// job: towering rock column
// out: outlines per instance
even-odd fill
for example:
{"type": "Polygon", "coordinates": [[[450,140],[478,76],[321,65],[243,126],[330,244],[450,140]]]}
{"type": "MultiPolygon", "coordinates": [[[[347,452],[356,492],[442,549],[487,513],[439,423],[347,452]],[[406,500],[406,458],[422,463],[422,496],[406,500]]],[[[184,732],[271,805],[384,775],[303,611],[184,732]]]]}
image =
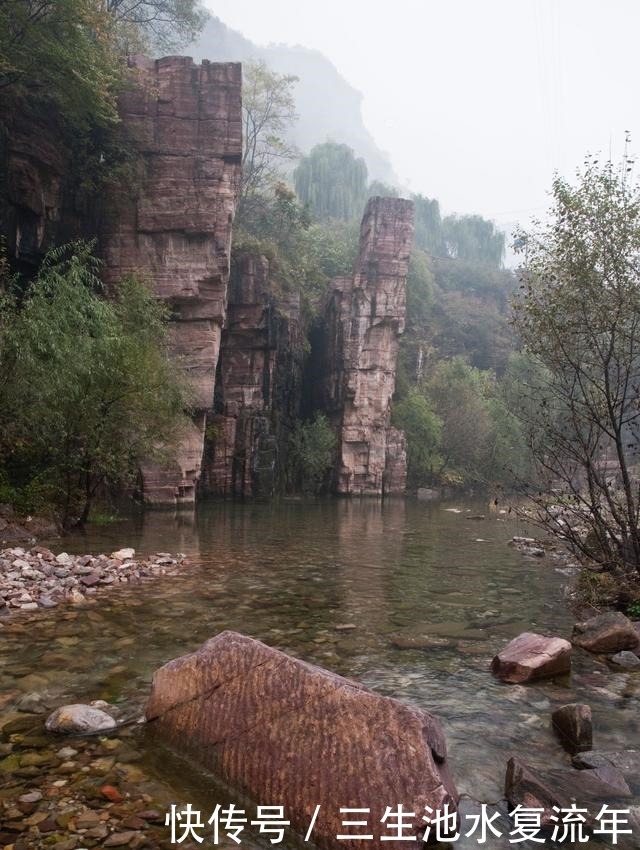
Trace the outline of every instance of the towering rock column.
{"type": "Polygon", "coordinates": [[[406,306],[406,279],[413,234],[413,203],[407,200],[391,198],[372,198],[366,207],[361,228],[359,254],[352,277],[335,279],[328,305],[327,324],[329,350],[326,354],[330,366],[325,385],[325,403],[339,436],[339,455],[334,488],[340,493],[377,495],[404,491],[406,482],[406,458],[404,436],[390,425],[391,402],[395,389],[396,364],[400,336],[404,330],[406,306]]]}
{"type": "Polygon", "coordinates": [[[130,273],[150,277],[156,296],[169,302],[176,318],[172,325],[173,349],[185,367],[195,392],[193,422],[182,438],[174,457],[163,466],[148,466],[142,473],[146,501],[159,504],[193,502],[202,463],[206,414],[213,406],[215,376],[226,306],[232,227],[240,181],[242,142],[241,119],[241,65],[234,63],[203,63],[197,66],[189,57],[172,57],[156,60],[139,57],[131,60],[141,85],[123,94],[119,106],[124,127],[143,157],[142,182],[131,195],[114,198],[102,235],[108,280],[115,283],[130,273]]]}

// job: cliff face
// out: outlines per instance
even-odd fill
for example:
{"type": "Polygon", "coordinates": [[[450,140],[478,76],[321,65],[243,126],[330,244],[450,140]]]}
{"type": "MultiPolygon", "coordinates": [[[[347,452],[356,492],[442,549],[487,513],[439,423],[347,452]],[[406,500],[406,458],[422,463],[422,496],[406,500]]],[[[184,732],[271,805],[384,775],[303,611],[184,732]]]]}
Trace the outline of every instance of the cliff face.
{"type": "Polygon", "coordinates": [[[394,391],[399,337],[405,329],[406,278],[413,233],[413,204],[409,201],[392,198],[372,198],[367,205],[361,227],[359,255],[352,276],[334,280],[326,311],[322,370],[324,374],[322,406],[329,412],[339,438],[339,453],[334,487],[339,494],[375,494],[404,492],[406,480],[406,457],[404,436],[390,425],[391,402],[394,391]]]}
{"type": "Polygon", "coordinates": [[[119,106],[124,130],[141,158],[136,184],[112,190],[110,197],[92,198],[78,189],[69,152],[60,144],[53,117],[15,113],[0,143],[0,224],[13,257],[22,265],[35,269],[48,248],[79,236],[99,237],[107,284],[114,286],[128,274],[144,275],[151,281],[156,295],[170,305],[174,319],[171,325],[173,350],[188,373],[194,392],[194,416],[173,457],[163,466],[148,466],[142,470],[144,497],[153,504],[193,503],[198,491],[218,495],[267,496],[282,487],[287,436],[302,412],[326,411],[340,439],[334,485],[336,492],[376,494],[404,491],[406,471],[404,436],[390,426],[390,403],[394,391],[398,339],[404,328],[406,278],[413,227],[412,203],[403,200],[376,198],[369,202],[362,223],[359,255],[352,275],[332,282],[320,335],[311,334],[312,363],[306,388],[301,385],[304,342],[299,297],[281,293],[264,255],[238,254],[230,286],[231,231],[241,174],[241,70],[239,64],[196,63],[181,56],[152,61],[141,57],[130,60],[140,85],[123,93],[119,106]]]}
{"type": "Polygon", "coordinates": [[[132,60],[140,86],[123,94],[119,109],[126,130],[143,156],[143,174],[138,193],[111,199],[112,213],[106,217],[102,238],[108,281],[115,283],[129,274],[139,272],[150,276],[156,295],[170,304],[176,318],[172,325],[173,349],[184,365],[194,388],[194,413],[192,427],[184,435],[174,459],[162,467],[152,466],[142,469],[145,498],[152,503],[194,502],[202,462],[206,416],[213,406],[215,376],[226,309],[232,225],[240,179],[241,140],[241,70],[239,64],[195,64],[187,57],[171,57],[154,61],[142,57],[132,60]]]}
{"type": "Polygon", "coordinates": [[[81,235],[92,236],[93,213],[87,196],[77,190],[72,179],[70,155],[56,116],[40,113],[9,101],[2,101],[4,131],[0,135],[0,231],[6,240],[7,250],[18,266],[28,274],[36,269],[48,249],[81,235]]]}
{"type": "Polygon", "coordinates": [[[214,412],[208,416],[207,439],[202,485],[203,492],[223,496],[268,496],[277,488],[282,469],[283,451],[287,433],[298,414],[302,365],[302,337],[299,295],[275,295],[268,259],[260,254],[241,253],[235,259],[229,294],[226,325],[223,331],[216,387],[214,412]]]}

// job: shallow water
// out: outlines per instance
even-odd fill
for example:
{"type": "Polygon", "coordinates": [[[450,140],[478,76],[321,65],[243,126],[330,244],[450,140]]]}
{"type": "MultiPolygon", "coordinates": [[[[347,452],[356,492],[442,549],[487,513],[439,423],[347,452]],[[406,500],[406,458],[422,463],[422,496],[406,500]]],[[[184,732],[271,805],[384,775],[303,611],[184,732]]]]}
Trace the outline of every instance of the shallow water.
{"type": "MultiPolygon", "coordinates": [[[[574,619],[564,602],[568,576],[552,558],[528,559],[506,544],[514,534],[527,533],[525,528],[481,503],[424,503],[400,500],[335,500],[321,502],[209,503],[193,514],[152,512],[51,545],[54,550],[96,553],[131,545],[140,554],[162,551],[187,553],[191,565],[180,575],[101,594],[97,605],[63,612],[59,609],[5,624],[0,641],[0,691],[39,692],[54,704],[102,699],[142,708],[153,670],[169,659],[189,651],[223,629],[234,629],[362,682],[377,692],[394,696],[437,714],[445,727],[451,766],[460,791],[487,802],[501,798],[507,758],[516,753],[544,767],[560,767],[569,761],[550,730],[550,712],[559,705],[579,700],[591,704],[594,718],[594,749],[640,748],[640,675],[612,673],[594,657],[576,651],[570,679],[525,687],[500,684],[487,671],[493,653],[524,629],[568,636],[574,619]],[[392,647],[391,635],[447,637],[447,645],[427,651],[392,647]],[[352,631],[335,631],[336,624],[355,623],[352,631]],[[480,511],[486,515],[484,522],[468,518],[480,511]]],[[[153,783],[161,783],[166,799],[190,800],[204,795],[209,782],[190,767],[153,751],[136,731],[144,768],[153,783]]]]}

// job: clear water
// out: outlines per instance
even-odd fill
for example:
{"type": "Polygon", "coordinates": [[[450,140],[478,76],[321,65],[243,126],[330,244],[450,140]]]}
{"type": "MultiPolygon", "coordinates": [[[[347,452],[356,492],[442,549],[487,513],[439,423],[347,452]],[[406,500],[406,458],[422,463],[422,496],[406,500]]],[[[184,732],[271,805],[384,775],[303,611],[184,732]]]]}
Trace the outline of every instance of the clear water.
{"type": "MultiPolygon", "coordinates": [[[[504,685],[493,679],[488,670],[493,653],[524,629],[568,637],[574,619],[564,601],[569,578],[553,560],[525,558],[506,543],[527,530],[483,503],[424,503],[400,500],[337,500],[321,502],[209,503],[192,515],[152,512],[51,545],[56,550],[99,553],[130,545],[139,553],[186,552],[191,564],[181,575],[103,593],[98,604],[85,608],[48,611],[4,625],[0,640],[0,691],[43,692],[55,702],[106,699],[142,709],[153,670],[169,659],[188,652],[223,629],[235,629],[295,655],[356,679],[375,690],[431,711],[440,718],[446,731],[451,766],[460,791],[487,802],[501,798],[506,761],[513,753],[544,766],[561,766],[569,761],[550,730],[550,711],[565,702],[586,701],[593,707],[595,749],[640,748],[640,674],[613,673],[594,657],[575,652],[574,671],[566,681],[524,687],[504,685]],[[425,650],[393,648],[390,638],[395,635],[447,637],[446,646],[425,650]],[[335,631],[336,624],[355,623],[354,631],[335,631]],[[485,512],[484,522],[468,518],[485,512]]],[[[138,743],[149,781],[163,786],[167,799],[188,799],[205,791],[209,782],[180,761],[152,751],[140,731],[138,743]]]]}

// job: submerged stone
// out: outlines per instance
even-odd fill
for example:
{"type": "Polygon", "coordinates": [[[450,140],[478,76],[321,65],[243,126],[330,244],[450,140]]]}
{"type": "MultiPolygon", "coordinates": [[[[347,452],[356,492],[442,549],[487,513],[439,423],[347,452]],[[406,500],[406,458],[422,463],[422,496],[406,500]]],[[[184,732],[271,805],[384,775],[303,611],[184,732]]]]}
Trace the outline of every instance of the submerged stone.
{"type": "MultiPolygon", "coordinates": [[[[391,799],[401,801],[417,814],[406,834],[419,835],[425,824],[420,818],[425,806],[441,810],[446,802],[454,809],[459,798],[448,768],[445,739],[439,721],[429,713],[373,693],[337,675],[294,658],[246,636],[227,631],[208,641],[194,653],[171,661],[156,671],[145,715],[158,738],[212,770],[232,786],[240,788],[259,801],[276,800],[284,807],[294,829],[305,834],[316,805],[321,806],[313,832],[313,841],[324,847],[334,844],[336,835],[343,832],[341,806],[366,806],[382,814],[391,799]]],[[[346,847],[360,845],[346,841],[346,847]]]]}
{"type": "Polygon", "coordinates": [[[590,750],[592,746],[592,715],[590,705],[574,703],[562,706],[554,711],[552,715],[552,724],[562,744],[569,752],[574,753],[590,750]]]}
{"type": "Polygon", "coordinates": [[[116,721],[104,711],[84,704],[71,704],[56,709],[48,718],[45,724],[46,731],[62,734],[84,734],[116,728],[116,721]]]}

